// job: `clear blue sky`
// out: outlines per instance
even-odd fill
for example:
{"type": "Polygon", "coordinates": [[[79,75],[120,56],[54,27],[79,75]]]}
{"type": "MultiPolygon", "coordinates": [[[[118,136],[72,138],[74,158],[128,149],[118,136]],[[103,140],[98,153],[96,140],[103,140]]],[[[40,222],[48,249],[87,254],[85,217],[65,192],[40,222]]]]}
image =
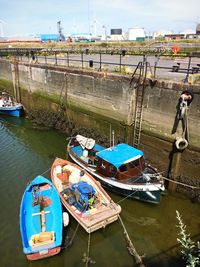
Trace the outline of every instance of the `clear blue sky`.
{"type": "Polygon", "coordinates": [[[196,24],[200,22],[200,0],[0,0],[0,36],[3,30],[4,36],[25,36],[33,34],[50,33],[57,33],[57,22],[60,20],[64,35],[70,35],[71,33],[84,32],[88,32],[100,34],[105,32],[104,24],[109,35],[111,28],[122,28],[124,33],[130,28],[138,26],[143,27],[146,31],[151,33],[156,31],[163,30],[173,31],[174,33],[178,33],[188,29],[196,30],[196,24]]]}

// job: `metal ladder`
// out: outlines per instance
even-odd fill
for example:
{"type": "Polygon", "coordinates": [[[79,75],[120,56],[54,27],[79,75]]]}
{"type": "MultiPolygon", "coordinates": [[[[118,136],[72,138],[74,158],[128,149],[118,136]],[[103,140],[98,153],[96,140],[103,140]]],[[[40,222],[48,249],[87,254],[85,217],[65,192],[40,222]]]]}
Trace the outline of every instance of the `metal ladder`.
{"type": "Polygon", "coordinates": [[[67,107],[66,108],[67,94],[67,75],[68,74],[64,73],[64,79],[61,89],[59,99],[59,110],[64,111],[66,111],[67,107]]]}
{"type": "Polygon", "coordinates": [[[144,94],[146,85],[147,69],[149,66],[150,68],[151,73],[152,73],[150,65],[146,60],[145,57],[143,61],[139,62],[131,78],[130,83],[130,87],[133,82],[137,71],[138,69],[139,71],[139,75],[134,85],[134,88],[137,89],[136,92],[136,100],[135,113],[133,127],[134,128],[133,135],[133,145],[134,147],[138,147],[140,142],[140,138],[142,122],[143,106],[144,94]]]}

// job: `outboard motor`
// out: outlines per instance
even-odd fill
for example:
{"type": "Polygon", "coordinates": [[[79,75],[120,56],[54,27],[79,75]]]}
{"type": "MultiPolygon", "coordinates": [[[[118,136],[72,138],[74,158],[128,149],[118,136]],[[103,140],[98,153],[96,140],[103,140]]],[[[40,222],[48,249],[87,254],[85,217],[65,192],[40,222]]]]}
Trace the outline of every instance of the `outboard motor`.
{"type": "Polygon", "coordinates": [[[84,181],[81,181],[77,183],[72,185],[72,192],[75,192],[76,189],[80,193],[79,200],[78,198],[76,205],[75,203],[76,208],[80,210],[81,211],[86,211],[89,207],[89,205],[90,199],[94,197],[95,191],[93,187],[91,185],[84,181]]]}

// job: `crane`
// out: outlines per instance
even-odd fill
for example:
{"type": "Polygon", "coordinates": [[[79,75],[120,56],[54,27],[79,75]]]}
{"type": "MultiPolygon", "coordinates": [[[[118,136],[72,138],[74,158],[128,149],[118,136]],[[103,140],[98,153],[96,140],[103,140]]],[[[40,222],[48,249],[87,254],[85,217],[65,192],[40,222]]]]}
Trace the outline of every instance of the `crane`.
{"type": "Polygon", "coordinates": [[[59,21],[57,22],[58,36],[58,40],[60,41],[64,41],[64,37],[62,33],[62,29],[63,29],[61,26],[61,21],[59,21]]]}

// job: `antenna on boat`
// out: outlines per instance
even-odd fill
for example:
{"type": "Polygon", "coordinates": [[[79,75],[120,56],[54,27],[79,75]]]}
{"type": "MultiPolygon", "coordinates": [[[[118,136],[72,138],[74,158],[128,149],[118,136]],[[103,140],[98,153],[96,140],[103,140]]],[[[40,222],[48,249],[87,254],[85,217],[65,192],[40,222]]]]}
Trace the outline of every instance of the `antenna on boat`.
{"type": "Polygon", "coordinates": [[[114,144],[115,146],[114,141],[114,130],[112,131],[113,143],[113,147],[114,149],[114,144]]]}
{"type": "Polygon", "coordinates": [[[111,134],[112,130],[111,123],[110,125],[110,148],[111,146],[111,134]]]}

